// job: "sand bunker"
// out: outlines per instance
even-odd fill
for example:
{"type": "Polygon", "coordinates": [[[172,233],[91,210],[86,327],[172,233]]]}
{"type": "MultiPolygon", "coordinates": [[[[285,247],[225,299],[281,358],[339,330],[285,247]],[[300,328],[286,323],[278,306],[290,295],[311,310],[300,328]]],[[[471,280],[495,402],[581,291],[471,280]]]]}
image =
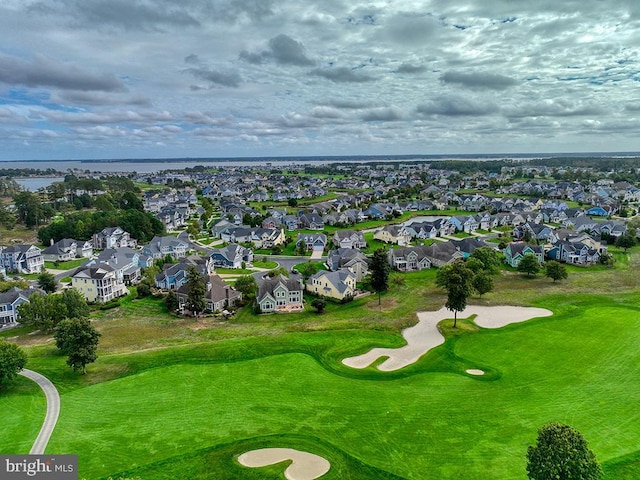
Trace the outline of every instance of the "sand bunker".
{"type": "MultiPolygon", "coordinates": [[[[418,312],[419,322],[414,326],[406,329],[401,333],[407,342],[406,346],[398,348],[375,348],[365,354],[344,359],[341,363],[354,368],[362,369],[369,366],[381,357],[389,357],[376,367],[381,371],[392,371],[400,369],[414,363],[431,349],[443,343],[445,339],[439,331],[437,325],[441,320],[453,317],[452,312],[443,307],[439,310],[434,312],[418,312]]],[[[468,306],[465,310],[459,313],[458,317],[465,318],[476,314],[475,323],[483,328],[499,328],[512,323],[516,323],[539,317],[552,316],[552,311],[540,308],[505,306],[488,307],[482,306],[468,306]]]]}
{"type": "Polygon", "coordinates": [[[290,460],[293,462],[284,472],[285,477],[290,480],[314,480],[321,477],[329,471],[330,467],[330,463],[322,457],[310,453],[288,448],[265,448],[246,452],[238,457],[238,462],[244,466],[253,468],[266,466],[290,460]]]}
{"type": "Polygon", "coordinates": [[[482,370],[478,369],[467,369],[465,372],[471,375],[481,376],[485,374],[486,373],[482,370]]]}

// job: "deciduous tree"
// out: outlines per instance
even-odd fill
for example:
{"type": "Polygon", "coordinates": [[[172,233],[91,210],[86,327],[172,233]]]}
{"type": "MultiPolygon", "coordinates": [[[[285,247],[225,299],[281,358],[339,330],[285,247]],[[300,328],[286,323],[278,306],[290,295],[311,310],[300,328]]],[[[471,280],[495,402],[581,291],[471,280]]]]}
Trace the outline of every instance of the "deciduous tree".
{"type": "Polygon", "coordinates": [[[623,248],[625,252],[630,248],[631,248],[636,245],[636,238],[628,234],[624,234],[626,235],[619,236],[616,240],[614,245],[620,248],[623,248]]]}
{"type": "Polygon", "coordinates": [[[0,339],[0,389],[3,383],[13,380],[17,375],[25,366],[27,362],[27,357],[24,351],[18,346],[3,339],[0,339]]]}
{"type": "Polygon", "coordinates": [[[305,255],[307,251],[307,245],[305,241],[304,240],[300,240],[300,241],[296,247],[296,253],[299,255],[305,255]]]}
{"type": "Polygon", "coordinates": [[[326,301],[320,298],[316,298],[311,302],[311,306],[316,309],[317,313],[322,313],[324,310],[326,306],[326,301]]]}
{"type": "Polygon", "coordinates": [[[90,313],[90,309],[85,298],[75,289],[68,289],[63,291],[60,296],[66,308],[66,317],[71,318],[88,318],[90,313]]]}
{"type": "Polygon", "coordinates": [[[499,252],[491,247],[481,247],[474,250],[469,258],[477,259],[483,264],[483,270],[487,271],[494,274],[501,264],[500,256],[499,252]]]}
{"type": "Polygon", "coordinates": [[[578,431],[567,425],[556,423],[550,423],[539,429],[536,445],[528,447],[527,456],[527,468],[528,478],[532,480],[597,480],[602,478],[603,474],[594,454],[588,447],[587,442],[578,431]]]}
{"type": "Polygon", "coordinates": [[[493,279],[489,272],[481,271],[474,274],[472,281],[472,285],[475,291],[481,296],[492,291],[494,287],[493,279]]]}
{"type": "Polygon", "coordinates": [[[296,270],[301,274],[305,282],[312,276],[322,269],[322,264],[318,262],[312,262],[310,261],[296,266],[296,270]]]}
{"type": "Polygon", "coordinates": [[[536,257],[531,254],[527,254],[519,261],[517,268],[517,272],[524,273],[528,276],[535,275],[540,271],[540,265],[536,257]]]}
{"type": "Polygon", "coordinates": [[[236,290],[242,293],[243,299],[248,301],[256,297],[258,285],[255,279],[252,275],[243,275],[238,278],[235,283],[234,286],[236,290]]]}
{"type": "Polygon", "coordinates": [[[57,287],[57,282],[53,274],[45,270],[41,272],[38,276],[38,287],[48,293],[52,293],[56,291],[57,287]]]}
{"type": "Polygon", "coordinates": [[[545,270],[545,277],[552,278],[555,283],[558,280],[566,279],[568,277],[568,273],[565,265],[562,264],[556,261],[550,260],[552,261],[547,262],[545,270]]]}
{"type": "Polygon", "coordinates": [[[55,294],[41,295],[36,293],[29,298],[29,303],[25,302],[18,307],[19,318],[18,322],[35,327],[45,332],[52,332],[60,322],[66,318],[88,318],[89,314],[89,308],[84,297],[80,293],[73,289],[68,289],[59,295],[55,294]]]}
{"type": "Polygon", "coordinates": [[[453,328],[457,327],[457,313],[464,310],[467,305],[467,301],[473,291],[472,278],[473,280],[473,272],[467,268],[463,261],[457,260],[440,268],[436,275],[436,284],[447,291],[447,300],[445,304],[446,308],[454,312],[454,321],[453,328]]]}
{"type": "Polygon", "coordinates": [[[176,291],[170,290],[168,294],[165,299],[165,304],[167,308],[168,312],[174,312],[178,309],[179,305],[179,301],[175,292],[176,291]]]}
{"type": "Polygon", "coordinates": [[[86,372],[86,364],[94,362],[97,358],[97,347],[101,334],[96,330],[88,319],[84,318],[70,318],[60,322],[56,329],[54,336],[56,342],[56,346],[67,356],[67,363],[75,371],[81,368],[84,375],[86,372]]]}

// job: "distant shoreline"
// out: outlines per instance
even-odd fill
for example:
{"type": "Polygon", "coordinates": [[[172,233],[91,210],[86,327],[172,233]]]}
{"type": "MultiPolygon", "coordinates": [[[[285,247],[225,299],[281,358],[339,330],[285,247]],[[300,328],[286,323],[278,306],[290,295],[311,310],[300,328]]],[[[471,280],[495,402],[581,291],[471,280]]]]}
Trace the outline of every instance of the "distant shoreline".
{"type": "Polygon", "coordinates": [[[591,158],[627,158],[640,157],[640,152],[575,152],[533,153],[498,153],[476,154],[422,154],[400,155],[333,155],[325,156],[245,157],[234,157],[148,158],[83,159],[66,159],[0,160],[0,164],[7,162],[57,162],[100,163],[191,163],[195,162],[212,163],[245,162],[311,162],[326,161],[331,163],[352,162],[364,162],[404,161],[464,160],[490,160],[513,159],[572,158],[580,157],[591,158]]]}

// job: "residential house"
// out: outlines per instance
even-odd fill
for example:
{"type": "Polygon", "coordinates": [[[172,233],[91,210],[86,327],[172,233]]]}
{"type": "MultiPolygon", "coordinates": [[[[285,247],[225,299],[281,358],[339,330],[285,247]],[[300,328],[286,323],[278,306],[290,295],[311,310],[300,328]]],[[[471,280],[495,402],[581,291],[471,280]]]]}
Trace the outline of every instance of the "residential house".
{"type": "Polygon", "coordinates": [[[129,233],[125,231],[120,227],[108,227],[93,235],[92,241],[94,248],[99,249],[127,247],[135,248],[137,244],[136,240],[131,238],[129,233]]]}
{"type": "Polygon", "coordinates": [[[384,203],[374,203],[367,209],[363,213],[367,218],[380,219],[386,218],[388,216],[393,214],[393,208],[391,205],[384,203]]]}
{"type": "Polygon", "coordinates": [[[128,247],[124,247],[117,249],[105,249],[95,258],[84,263],[82,267],[95,266],[99,264],[107,264],[113,268],[116,273],[118,281],[127,285],[132,285],[140,282],[142,278],[141,269],[144,266],[148,266],[151,261],[147,256],[138,250],[134,250],[128,247]]]}
{"type": "Polygon", "coordinates": [[[179,207],[172,205],[164,207],[155,215],[163,223],[167,231],[173,231],[182,227],[185,226],[189,217],[188,207],[179,207]]]}
{"type": "MultiPolygon", "coordinates": [[[[242,293],[238,291],[233,287],[222,280],[220,275],[212,274],[207,277],[206,292],[204,296],[205,302],[205,310],[214,313],[223,311],[232,308],[241,302],[242,298],[242,293]]],[[[178,299],[180,311],[184,311],[187,301],[189,291],[186,283],[179,287],[176,293],[178,299]]]]}
{"type": "Polygon", "coordinates": [[[401,225],[387,225],[375,231],[373,238],[382,241],[386,243],[395,244],[402,246],[409,245],[413,236],[408,229],[401,225]]]}
{"type": "Polygon", "coordinates": [[[0,254],[0,260],[2,265],[7,271],[22,274],[40,273],[44,266],[44,259],[41,251],[38,247],[31,245],[24,245],[18,244],[3,248],[0,254]]]}
{"type": "Polygon", "coordinates": [[[423,250],[427,259],[430,261],[432,266],[437,267],[441,267],[454,261],[459,258],[465,258],[465,253],[461,251],[451,240],[446,242],[438,242],[428,246],[424,246],[423,250]]]}
{"type": "Polygon", "coordinates": [[[269,249],[275,246],[284,244],[286,237],[283,229],[279,228],[252,228],[250,234],[250,242],[258,249],[269,249]]]}
{"type": "Polygon", "coordinates": [[[367,274],[369,265],[367,257],[359,249],[343,248],[339,248],[328,253],[326,264],[327,268],[332,271],[336,271],[340,269],[347,269],[356,275],[357,281],[361,281],[367,274]]]}
{"type": "Polygon", "coordinates": [[[296,230],[300,228],[299,217],[295,215],[284,215],[282,218],[282,225],[288,230],[296,230]]]}
{"type": "Polygon", "coordinates": [[[296,250],[303,241],[306,246],[307,251],[317,251],[322,252],[327,245],[328,240],[326,234],[306,234],[302,233],[298,235],[296,242],[296,250]]]}
{"type": "Polygon", "coordinates": [[[129,293],[124,283],[118,280],[115,269],[105,263],[101,263],[94,266],[81,267],[72,275],[72,287],[82,294],[85,299],[91,303],[104,303],[129,293]]]}
{"type": "Polygon", "coordinates": [[[225,231],[230,227],[236,227],[236,224],[231,222],[226,219],[221,219],[214,222],[211,227],[211,233],[214,238],[221,238],[221,233],[225,231]]]}
{"type": "Polygon", "coordinates": [[[262,313],[279,312],[294,312],[303,310],[303,288],[300,280],[293,278],[288,278],[280,275],[274,278],[266,278],[260,281],[258,293],[256,301],[262,313]]]}
{"type": "Polygon", "coordinates": [[[356,287],[356,275],[350,271],[345,269],[335,271],[329,271],[321,270],[309,278],[306,284],[307,291],[314,294],[339,300],[343,300],[347,298],[354,298],[356,287]]]}
{"type": "Polygon", "coordinates": [[[519,263],[525,255],[534,255],[540,264],[544,264],[544,251],[542,246],[535,245],[531,245],[524,243],[509,243],[504,252],[504,256],[506,263],[515,268],[517,267],[519,263]]]}
{"type": "Polygon", "coordinates": [[[172,264],[165,264],[161,273],[155,275],[154,281],[157,288],[168,290],[176,290],[186,283],[189,271],[192,267],[205,277],[209,277],[215,270],[212,257],[202,257],[198,255],[191,255],[181,259],[178,263],[172,264]]]}
{"type": "Polygon", "coordinates": [[[597,225],[594,233],[598,234],[601,236],[608,236],[614,239],[623,235],[627,233],[627,224],[623,222],[615,221],[607,221],[597,225]]]}
{"type": "Polygon", "coordinates": [[[77,241],[73,239],[69,239],[65,238],[53,244],[42,251],[44,261],[53,262],[60,261],[60,262],[74,259],[79,257],[90,258],[93,252],[93,244],[89,241],[77,241]]]}
{"type": "Polygon", "coordinates": [[[599,262],[601,255],[600,251],[596,248],[593,248],[581,242],[575,242],[564,240],[557,240],[546,253],[547,258],[558,261],[560,261],[575,265],[579,265],[583,266],[595,264],[599,262]]]}
{"type": "Polygon", "coordinates": [[[187,248],[187,243],[174,236],[155,236],[148,245],[144,246],[142,250],[144,254],[148,255],[154,259],[160,259],[168,255],[175,259],[178,259],[186,256],[187,248]]]}
{"type": "Polygon", "coordinates": [[[483,230],[488,231],[497,226],[497,219],[487,212],[475,214],[474,218],[479,226],[479,229],[483,230]]]}
{"type": "Polygon", "coordinates": [[[421,239],[429,239],[436,238],[439,234],[439,230],[436,225],[432,222],[414,222],[405,227],[406,231],[410,234],[412,238],[421,239]]]}
{"type": "Polygon", "coordinates": [[[304,213],[298,216],[298,221],[300,228],[314,230],[324,230],[324,221],[318,213],[313,212],[311,213],[304,213]]]}
{"type": "Polygon", "coordinates": [[[527,223],[520,225],[513,230],[512,234],[514,239],[519,240],[527,237],[527,235],[532,239],[538,240],[544,242],[553,242],[555,239],[555,232],[553,228],[543,224],[539,224],[532,222],[527,222],[527,223]]]}
{"type": "Polygon", "coordinates": [[[263,220],[261,226],[264,228],[281,228],[282,226],[282,221],[281,217],[269,216],[263,220]]]}
{"type": "Polygon", "coordinates": [[[418,271],[431,268],[431,261],[427,255],[427,247],[423,246],[408,246],[395,249],[390,249],[388,252],[389,263],[391,267],[399,271],[405,272],[410,271],[418,271]]]}
{"type": "Polygon", "coordinates": [[[449,241],[455,248],[463,254],[463,258],[467,258],[478,248],[490,246],[493,248],[494,246],[487,243],[483,240],[479,238],[473,237],[468,237],[461,239],[454,239],[449,241]]]}
{"type": "Polygon", "coordinates": [[[474,216],[454,216],[450,218],[450,222],[455,225],[457,231],[462,231],[466,233],[471,233],[476,231],[480,226],[480,225],[474,216]]]}
{"type": "Polygon", "coordinates": [[[334,233],[333,239],[333,243],[336,248],[355,248],[362,249],[368,247],[363,233],[359,231],[349,230],[339,230],[334,233]]]}
{"type": "Polygon", "coordinates": [[[0,327],[7,325],[14,324],[19,320],[18,306],[24,303],[28,303],[31,296],[36,293],[45,295],[45,292],[34,288],[21,289],[17,287],[13,287],[5,292],[0,293],[0,327]]]}
{"type": "Polygon", "coordinates": [[[250,264],[254,258],[253,251],[250,249],[237,244],[232,243],[222,248],[214,248],[210,256],[215,267],[224,268],[241,269],[243,263],[246,265],[250,264]]]}

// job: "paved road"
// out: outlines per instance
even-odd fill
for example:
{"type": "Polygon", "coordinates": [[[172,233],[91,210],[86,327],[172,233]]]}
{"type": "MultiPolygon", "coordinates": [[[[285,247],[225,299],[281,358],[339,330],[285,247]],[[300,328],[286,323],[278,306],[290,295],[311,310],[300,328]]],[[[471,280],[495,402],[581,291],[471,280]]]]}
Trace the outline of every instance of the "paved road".
{"type": "Polygon", "coordinates": [[[44,454],[46,447],[58,419],[60,408],[60,398],[57,390],[51,381],[42,375],[32,370],[23,369],[19,374],[28,378],[36,382],[44,392],[47,402],[47,408],[45,418],[43,424],[30,452],[30,454],[44,454]]]}
{"type": "Polygon", "coordinates": [[[207,254],[205,255],[210,255],[213,249],[204,247],[195,243],[190,239],[189,234],[185,231],[184,231],[178,234],[178,238],[186,243],[192,249],[207,254]]]}

